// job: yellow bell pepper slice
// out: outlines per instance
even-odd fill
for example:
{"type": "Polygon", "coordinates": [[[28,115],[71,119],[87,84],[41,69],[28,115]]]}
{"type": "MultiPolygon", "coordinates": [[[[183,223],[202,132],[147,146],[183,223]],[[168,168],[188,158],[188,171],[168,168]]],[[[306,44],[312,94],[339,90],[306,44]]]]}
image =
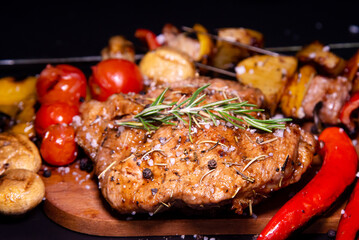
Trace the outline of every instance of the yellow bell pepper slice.
{"type": "Polygon", "coordinates": [[[17,81],[12,77],[6,77],[0,79],[0,105],[14,105],[18,103],[29,96],[30,95],[36,93],[36,84],[37,78],[35,77],[29,77],[22,81],[17,81]]]}
{"type": "Polygon", "coordinates": [[[200,24],[195,24],[193,27],[193,28],[197,33],[197,37],[199,41],[200,45],[200,50],[199,59],[201,59],[205,56],[210,54],[212,50],[213,46],[213,44],[212,39],[207,35],[202,33],[208,33],[207,29],[203,26],[200,24]]]}

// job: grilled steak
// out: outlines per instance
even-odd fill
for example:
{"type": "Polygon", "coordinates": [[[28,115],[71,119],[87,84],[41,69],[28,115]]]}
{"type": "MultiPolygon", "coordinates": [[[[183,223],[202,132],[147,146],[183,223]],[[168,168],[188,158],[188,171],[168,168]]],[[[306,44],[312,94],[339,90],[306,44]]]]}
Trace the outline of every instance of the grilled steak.
{"type": "Polygon", "coordinates": [[[319,102],[323,103],[322,107],[319,112],[319,117],[322,122],[330,124],[337,124],[341,121],[339,119],[340,111],[346,100],[348,99],[351,88],[351,84],[346,78],[342,77],[338,77],[334,79],[318,75],[313,78],[311,82],[307,92],[303,100],[302,104],[305,115],[310,118],[313,117],[314,109],[319,102]]]}
{"type": "MultiPolygon", "coordinates": [[[[196,125],[192,127],[191,142],[188,127],[180,122],[176,126],[164,125],[151,135],[144,130],[115,125],[117,120],[130,117],[142,111],[147,104],[162,92],[165,86],[157,86],[148,90],[146,95],[114,95],[104,102],[91,101],[83,104],[81,108],[82,117],[74,120],[77,136],[77,142],[81,145],[94,161],[102,193],[111,206],[121,213],[144,212],[157,212],[177,203],[184,203],[195,208],[203,208],[231,203],[234,210],[239,214],[251,203],[256,203],[271,192],[298,181],[311,162],[313,156],[315,142],[312,136],[293,124],[288,124],[285,130],[277,130],[273,133],[264,133],[254,130],[243,130],[223,121],[217,126],[211,123],[200,123],[201,127],[196,125]]],[[[237,83],[218,79],[211,80],[200,78],[169,84],[165,101],[176,101],[184,95],[190,95],[199,87],[207,83],[212,84],[204,91],[207,95],[207,103],[236,96],[242,100],[262,106],[263,96],[260,91],[237,83]]]]}

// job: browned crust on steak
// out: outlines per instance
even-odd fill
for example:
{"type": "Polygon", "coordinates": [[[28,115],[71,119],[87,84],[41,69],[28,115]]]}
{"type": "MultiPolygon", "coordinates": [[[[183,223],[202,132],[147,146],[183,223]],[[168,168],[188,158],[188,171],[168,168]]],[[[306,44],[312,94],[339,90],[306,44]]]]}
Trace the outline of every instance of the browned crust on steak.
{"type": "MultiPolygon", "coordinates": [[[[208,123],[193,127],[190,142],[188,126],[179,123],[175,126],[161,126],[157,131],[150,135],[144,130],[115,126],[115,119],[126,117],[140,112],[149,101],[163,91],[163,86],[149,89],[147,95],[115,95],[103,103],[90,101],[81,108],[82,118],[75,121],[78,142],[94,160],[102,194],[112,207],[122,213],[145,212],[154,212],[165,209],[179,201],[195,208],[203,208],[231,203],[237,213],[241,213],[250,201],[255,203],[272,191],[296,182],[311,163],[314,151],[315,139],[293,124],[289,124],[285,130],[278,130],[274,133],[264,133],[254,130],[242,130],[223,122],[218,126],[208,123]],[[149,169],[151,174],[144,177],[144,169],[149,169]]],[[[164,101],[176,101],[183,95],[188,95],[204,84],[212,83],[205,93],[209,96],[207,101],[215,101],[236,96],[262,107],[263,95],[257,90],[232,82],[221,80],[195,79],[195,80],[167,85],[170,89],[164,101]]]]}

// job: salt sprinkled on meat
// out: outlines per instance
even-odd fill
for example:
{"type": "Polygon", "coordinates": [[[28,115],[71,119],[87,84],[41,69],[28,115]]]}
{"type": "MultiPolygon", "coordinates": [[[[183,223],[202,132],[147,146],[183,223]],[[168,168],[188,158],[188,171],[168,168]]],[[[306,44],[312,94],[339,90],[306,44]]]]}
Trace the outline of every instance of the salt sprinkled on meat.
{"type": "Polygon", "coordinates": [[[209,129],[210,127],[210,123],[209,125],[208,123],[204,125],[205,129],[209,129]]]}
{"type": "Polygon", "coordinates": [[[282,114],[277,114],[273,116],[272,119],[279,119],[284,117],[284,115],[282,114]]]}
{"type": "Polygon", "coordinates": [[[98,144],[95,139],[92,139],[91,143],[91,147],[96,148],[98,147],[98,144]]]}
{"type": "Polygon", "coordinates": [[[227,150],[230,152],[234,151],[236,148],[233,146],[232,146],[227,150]]]}
{"type": "Polygon", "coordinates": [[[228,127],[233,127],[233,124],[229,122],[227,122],[226,125],[228,127]]]}
{"type": "Polygon", "coordinates": [[[173,165],[175,164],[175,158],[170,158],[170,162],[172,166],[173,165]]]}
{"type": "Polygon", "coordinates": [[[289,127],[286,127],[286,131],[289,133],[291,133],[291,131],[289,127]]]}
{"type": "Polygon", "coordinates": [[[273,156],[273,153],[271,152],[267,155],[271,157],[273,156]]]}
{"type": "Polygon", "coordinates": [[[89,187],[91,186],[87,185],[84,187],[88,190],[91,188],[89,187]]]}
{"type": "Polygon", "coordinates": [[[235,72],[239,75],[244,74],[246,72],[246,68],[244,66],[240,66],[235,68],[235,72]]]}
{"type": "Polygon", "coordinates": [[[112,129],[114,126],[110,123],[109,122],[108,127],[112,129]]]}
{"type": "Polygon", "coordinates": [[[137,148],[133,147],[131,147],[131,153],[133,153],[137,151],[137,148]]]}
{"type": "Polygon", "coordinates": [[[344,213],[345,215],[345,210],[343,208],[341,211],[342,216],[344,213]]]}
{"type": "Polygon", "coordinates": [[[153,160],[151,158],[149,161],[148,159],[148,164],[149,166],[153,166],[153,160]]]}
{"type": "Polygon", "coordinates": [[[72,123],[76,126],[78,126],[82,125],[81,118],[79,115],[75,115],[72,119],[72,123]]]}
{"type": "Polygon", "coordinates": [[[310,53],[309,56],[309,58],[313,58],[312,59],[316,57],[316,53],[310,53]]]}
{"type": "Polygon", "coordinates": [[[272,134],[275,135],[277,137],[278,137],[282,138],[284,135],[284,130],[282,129],[278,129],[272,134]]]}

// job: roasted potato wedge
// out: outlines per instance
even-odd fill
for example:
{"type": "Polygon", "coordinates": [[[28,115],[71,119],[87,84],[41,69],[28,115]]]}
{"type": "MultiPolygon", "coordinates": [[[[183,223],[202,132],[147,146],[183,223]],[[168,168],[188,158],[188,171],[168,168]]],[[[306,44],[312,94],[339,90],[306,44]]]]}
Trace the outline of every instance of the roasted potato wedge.
{"type": "Polygon", "coordinates": [[[328,74],[332,76],[338,76],[343,70],[345,66],[345,60],[339,57],[333,53],[329,51],[329,47],[325,46],[321,43],[317,41],[315,41],[310,44],[306,46],[300,51],[296,55],[299,61],[306,63],[313,63],[319,67],[322,72],[328,74]]]}
{"type": "Polygon", "coordinates": [[[293,77],[291,78],[289,83],[281,99],[280,105],[283,113],[287,116],[298,118],[304,118],[305,116],[302,106],[302,102],[307,91],[311,81],[316,74],[316,70],[311,65],[306,65],[300,68],[299,73],[295,73],[293,77]]]}
{"type": "Polygon", "coordinates": [[[295,72],[297,68],[297,60],[295,57],[279,56],[257,55],[243,60],[235,67],[237,78],[238,80],[243,83],[257,88],[261,90],[265,96],[265,100],[267,105],[271,112],[273,114],[280,100],[287,82],[287,79],[291,78],[295,72]]]}
{"type": "Polygon", "coordinates": [[[39,171],[41,164],[41,158],[38,150],[34,143],[29,140],[25,135],[21,134],[12,133],[0,133],[0,175],[7,171],[11,169],[26,169],[35,172],[39,171]]]}
{"type": "MultiPolygon", "coordinates": [[[[230,69],[242,59],[249,56],[250,54],[248,50],[235,46],[232,44],[222,41],[217,41],[217,45],[216,52],[213,57],[212,61],[212,65],[219,68],[224,69],[230,69]]],[[[218,36],[225,39],[242,43],[253,46],[259,47],[263,47],[263,35],[256,31],[250,29],[240,28],[223,28],[218,31],[218,36]]]]}
{"type": "Polygon", "coordinates": [[[7,215],[17,215],[22,214],[33,208],[39,204],[42,200],[45,194],[45,187],[43,182],[39,175],[31,171],[24,169],[12,169],[4,173],[0,178],[0,213],[7,215]]]}
{"type": "Polygon", "coordinates": [[[196,76],[196,70],[194,64],[191,60],[189,56],[182,52],[178,50],[168,47],[162,47],[155,50],[156,51],[149,52],[144,56],[139,65],[142,74],[149,78],[159,82],[173,82],[182,80],[188,78],[196,76]]]}

